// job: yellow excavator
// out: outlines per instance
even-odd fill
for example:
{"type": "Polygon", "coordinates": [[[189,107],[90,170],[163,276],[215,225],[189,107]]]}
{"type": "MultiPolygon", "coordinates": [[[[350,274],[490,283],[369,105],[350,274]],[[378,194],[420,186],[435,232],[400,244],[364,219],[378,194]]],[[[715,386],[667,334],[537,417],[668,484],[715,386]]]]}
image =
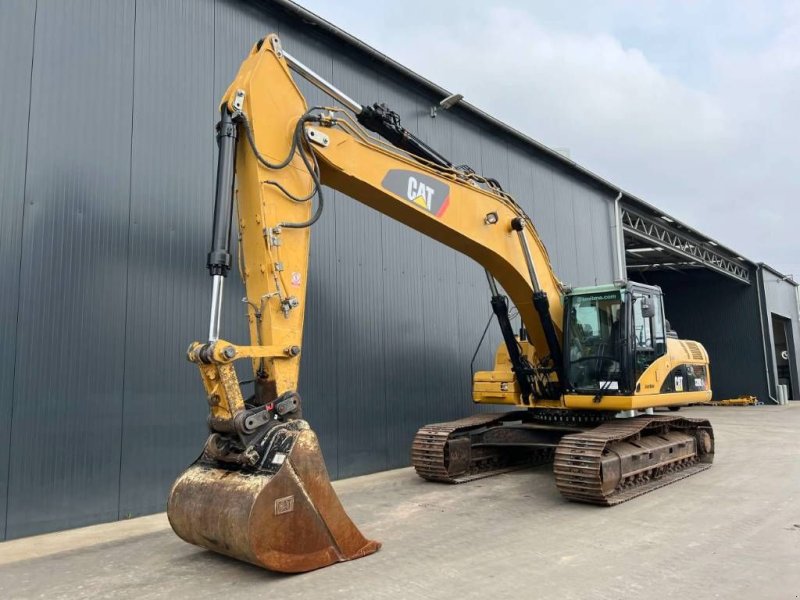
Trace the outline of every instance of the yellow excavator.
{"type": "Polygon", "coordinates": [[[552,462],[557,487],[568,500],[604,505],[619,503],[710,467],[714,452],[713,431],[708,421],[652,412],[655,407],[675,408],[711,399],[708,355],[700,343],[678,339],[665,320],[661,289],[630,281],[570,290],[557,279],[532,221],[497,181],[452,163],[407,130],[385,104],[361,105],[286,52],[275,34],[256,42],[222,99],[216,136],[219,149],[211,252],[207,261],[213,284],[209,340],[191,344],[187,358],[199,367],[209,406],[209,435],[200,457],[176,480],[168,499],[168,517],[175,532],[186,541],[279,572],[302,572],[371,554],[381,545],[364,537],[345,512],[330,483],[317,439],[302,415],[298,390],[311,228],[324,211],[324,184],[474,259],[486,269],[491,306],[503,336],[493,370],[474,374],[473,401],[504,406],[505,410],[422,427],[414,438],[410,457],[418,474],[427,480],[458,483],[533,464],[552,462]],[[251,345],[237,345],[219,337],[223,282],[234,267],[244,279],[251,345]],[[337,106],[309,108],[293,79],[293,71],[332,97],[337,106]],[[253,386],[239,381],[233,362],[245,359],[252,363],[253,386]],[[239,250],[234,260],[230,249],[233,218],[238,220],[239,250]],[[512,303],[522,322],[516,331],[509,313],[512,303]]]}

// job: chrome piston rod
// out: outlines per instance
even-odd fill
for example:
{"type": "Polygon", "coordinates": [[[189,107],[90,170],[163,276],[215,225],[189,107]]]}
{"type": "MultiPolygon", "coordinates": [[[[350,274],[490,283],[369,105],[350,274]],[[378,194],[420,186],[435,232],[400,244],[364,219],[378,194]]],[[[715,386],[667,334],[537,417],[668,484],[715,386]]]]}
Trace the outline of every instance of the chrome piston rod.
{"type": "Polygon", "coordinates": [[[525,235],[525,220],[521,218],[518,218],[514,221],[518,221],[513,228],[517,232],[520,242],[534,292],[540,292],[541,288],[534,265],[528,241],[525,235]]]}
{"type": "Polygon", "coordinates": [[[357,115],[361,113],[363,109],[361,105],[311,69],[285,51],[282,51],[283,56],[290,68],[305,79],[342,104],[357,115]]]}
{"type": "Polygon", "coordinates": [[[335,99],[356,115],[358,123],[370,131],[378,134],[395,146],[411,154],[424,159],[447,169],[453,168],[452,163],[412,133],[401,126],[397,120],[397,115],[383,105],[363,106],[350,97],[311,69],[283,50],[279,48],[279,56],[283,57],[290,68],[324,92],[335,99]]]}
{"type": "Polygon", "coordinates": [[[222,299],[223,295],[224,279],[223,275],[212,275],[212,293],[211,310],[209,328],[209,341],[215,341],[219,339],[219,335],[221,318],[222,299]]]}
{"type": "Polygon", "coordinates": [[[497,284],[495,279],[488,269],[485,269],[485,274],[486,274],[492,296],[495,297],[499,295],[497,284]]]}

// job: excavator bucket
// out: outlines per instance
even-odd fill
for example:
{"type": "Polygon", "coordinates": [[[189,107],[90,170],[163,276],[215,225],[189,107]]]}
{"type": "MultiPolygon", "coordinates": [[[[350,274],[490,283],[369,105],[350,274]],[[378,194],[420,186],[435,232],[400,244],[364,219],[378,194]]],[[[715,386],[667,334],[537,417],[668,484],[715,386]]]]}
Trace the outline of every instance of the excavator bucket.
{"type": "Polygon", "coordinates": [[[270,450],[267,470],[250,472],[222,465],[202,457],[185,471],[173,485],[168,502],[168,518],[173,529],[184,541],[275,571],[289,573],[305,572],[371,554],[380,548],[380,543],[365,538],[347,515],[331,485],[316,436],[302,420],[304,428],[286,432],[277,449],[270,450]]]}

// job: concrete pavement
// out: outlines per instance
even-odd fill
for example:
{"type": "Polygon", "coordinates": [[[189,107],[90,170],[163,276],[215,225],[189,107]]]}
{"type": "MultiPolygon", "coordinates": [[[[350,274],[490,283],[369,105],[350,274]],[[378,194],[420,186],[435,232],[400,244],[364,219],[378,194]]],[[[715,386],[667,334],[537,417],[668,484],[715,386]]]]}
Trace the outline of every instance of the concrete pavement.
{"type": "Polygon", "coordinates": [[[11,599],[46,598],[171,598],[443,599],[556,598],[562,599],[677,598],[760,598],[793,599],[800,597],[800,404],[787,407],[691,408],[680,413],[711,418],[717,434],[716,464],[708,471],[611,509],[562,502],[547,466],[456,486],[437,485],[420,480],[409,468],[334,483],[345,506],[365,534],[385,544],[376,555],[299,576],[278,575],[187,545],[172,533],[163,514],[0,544],[0,597],[11,599]]]}

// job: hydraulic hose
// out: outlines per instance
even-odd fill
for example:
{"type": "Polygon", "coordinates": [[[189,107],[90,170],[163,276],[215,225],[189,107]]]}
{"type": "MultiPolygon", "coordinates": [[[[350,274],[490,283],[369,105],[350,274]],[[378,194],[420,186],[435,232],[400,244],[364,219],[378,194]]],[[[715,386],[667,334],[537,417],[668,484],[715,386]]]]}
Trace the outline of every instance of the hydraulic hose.
{"type": "Polygon", "coordinates": [[[257,160],[265,167],[272,170],[279,170],[288,166],[295,154],[299,154],[313,181],[312,191],[307,195],[302,197],[295,196],[277,181],[267,181],[267,183],[276,187],[287,197],[296,202],[305,202],[311,200],[315,194],[318,198],[317,206],[311,218],[306,221],[297,223],[289,222],[278,223],[280,227],[299,229],[309,227],[316,223],[321,216],[324,206],[324,197],[320,180],[318,163],[313,150],[307,150],[303,142],[304,124],[310,122],[317,122],[319,118],[311,113],[318,108],[314,107],[303,115],[297,122],[292,138],[292,143],[286,158],[279,162],[273,164],[259,151],[255,141],[251,123],[245,113],[240,112],[235,115],[236,119],[243,127],[247,141],[257,160]],[[311,153],[311,159],[309,159],[307,152],[311,153]]]}

